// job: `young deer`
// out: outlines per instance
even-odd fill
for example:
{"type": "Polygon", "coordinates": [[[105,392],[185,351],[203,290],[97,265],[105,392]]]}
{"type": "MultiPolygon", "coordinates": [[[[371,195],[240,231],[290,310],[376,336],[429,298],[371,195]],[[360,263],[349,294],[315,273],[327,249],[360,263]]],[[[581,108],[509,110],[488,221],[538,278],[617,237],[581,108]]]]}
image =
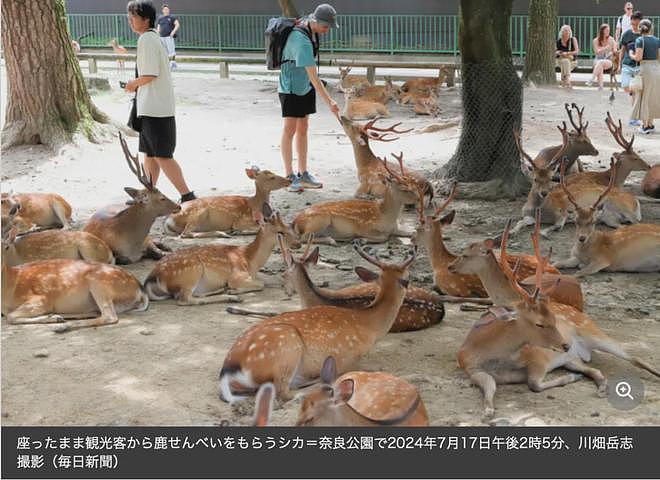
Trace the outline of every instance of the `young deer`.
{"type": "Polygon", "coordinates": [[[291,390],[319,377],[324,360],[331,355],[337,360],[337,370],[341,373],[346,372],[355,361],[370,350],[376,342],[390,330],[404,299],[408,282],[407,278],[408,268],[415,258],[415,249],[402,264],[385,264],[365,252],[354,242],[354,247],[363,258],[382,270],[380,276],[364,268],[356,270],[365,281],[377,280],[380,289],[372,304],[363,309],[350,309],[327,306],[320,306],[293,312],[287,312],[263,321],[245,331],[236,341],[227,354],[220,373],[220,397],[229,403],[238,400],[235,392],[254,391],[260,384],[271,381],[275,384],[279,399],[286,400],[292,398],[291,390]]]}
{"type": "Polygon", "coordinates": [[[366,120],[383,117],[388,117],[390,114],[389,110],[386,105],[372,100],[356,97],[355,88],[345,90],[344,97],[345,101],[342,115],[351,120],[366,120]]]}
{"type": "MultiPolygon", "coordinates": [[[[319,259],[319,246],[310,251],[312,240],[311,236],[303,255],[298,259],[294,258],[288,248],[284,239],[278,235],[281,251],[285,262],[286,268],[283,274],[285,292],[290,296],[297,292],[300,297],[301,308],[310,308],[316,306],[326,305],[347,308],[364,308],[371,304],[378,293],[378,286],[372,282],[366,282],[336,290],[332,290],[316,286],[310,278],[307,269],[311,265],[316,265],[319,259]]],[[[445,313],[443,304],[437,295],[424,289],[409,285],[402,305],[390,332],[414,331],[430,327],[441,322],[445,313]]]]}
{"type": "Polygon", "coordinates": [[[13,204],[17,203],[21,205],[19,215],[15,218],[14,223],[18,234],[26,233],[35,230],[43,228],[62,228],[66,229],[70,228],[72,208],[66,200],[58,194],[52,193],[34,193],[14,194],[2,193],[0,202],[3,216],[7,215],[13,204]]]}
{"type": "Polygon", "coordinates": [[[180,212],[170,215],[165,222],[165,228],[169,233],[178,234],[184,238],[227,237],[225,232],[236,231],[254,233],[258,227],[257,220],[260,216],[263,203],[269,203],[270,192],[287,187],[291,184],[290,180],[275,174],[268,170],[260,170],[257,166],[245,170],[248,177],[254,181],[256,191],[254,195],[250,197],[237,195],[204,197],[183,204],[180,212]]]}
{"type": "Polygon", "coordinates": [[[386,105],[392,100],[396,100],[400,93],[400,88],[394,85],[390,77],[384,77],[385,83],[384,85],[373,85],[356,89],[356,93],[361,101],[362,100],[376,102],[386,105]]]}
{"type": "Polygon", "coordinates": [[[321,384],[308,393],[303,399],[296,424],[298,426],[363,426],[367,427],[386,426],[429,426],[428,416],[423,402],[416,388],[408,382],[400,378],[384,372],[370,372],[358,371],[348,372],[337,378],[336,371],[336,363],[333,357],[329,357],[324,361],[321,371],[321,384]]]}
{"type": "MultiPolygon", "coordinates": [[[[336,245],[336,240],[347,241],[359,237],[363,238],[370,242],[381,243],[387,241],[390,236],[411,236],[413,232],[406,232],[400,229],[398,220],[403,210],[404,205],[415,202],[417,195],[417,185],[415,179],[405,175],[403,168],[401,176],[390,170],[385,159],[382,159],[384,166],[389,175],[382,177],[382,181],[387,187],[383,198],[375,200],[364,200],[360,199],[336,201],[320,203],[307,208],[295,217],[292,224],[295,233],[306,238],[313,234],[322,236],[316,238],[316,242],[336,245]]],[[[398,157],[401,166],[402,168],[402,157],[398,157]]]]}
{"type": "MultiPolygon", "coordinates": [[[[112,38],[110,42],[106,46],[112,47],[113,53],[118,54],[127,54],[127,49],[123,46],[119,44],[117,38],[112,38]]],[[[125,67],[125,62],[122,58],[116,61],[121,72],[123,72],[125,67]]]]}
{"type": "Polygon", "coordinates": [[[201,305],[235,300],[235,298],[217,294],[227,291],[231,293],[243,293],[262,290],[265,284],[257,278],[257,272],[264,266],[276,244],[276,238],[278,234],[286,235],[293,242],[298,242],[292,235],[288,226],[284,224],[279,214],[273,212],[268,204],[263,204],[263,220],[260,220],[260,228],[254,240],[249,245],[226,245],[216,244],[180,249],[168,255],[157,263],[145,281],[144,286],[151,300],[177,299],[178,305],[201,305]]]}
{"type": "Polygon", "coordinates": [[[647,195],[654,198],[660,198],[660,165],[654,165],[646,174],[642,181],[642,191],[647,195]]]}
{"type": "MultiPolygon", "coordinates": [[[[342,115],[342,125],[353,146],[359,184],[358,188],[355,193],[356,198],[370,195],[376,197],[383,197],[388,187],[382,182],[382,175],[387,175],[387,171],[380,158],[375,155],[369,144],[369,140],[388,142],[396,140],[400,137],[393,136],[389,139],[390,135],[406,133],[413,130],[396,130],[402,123],[397,123],[386,128],[375,127],[375,123],[380,119],[374,119],[363,125],[353,121],[342,115]]],[[[424,175],[404,167],[405,174],[415,179],[429,197],[429,203],[433,197],[433,187],[424,175]]],[[[416,204],[416,199],[410,202],[416,204]]]]}
{"type": "Polygon", "coordinates": [[[401,88],[401,91],[407,93],[421,92],[430,90],[437,91],[447,78],[448,72],[446,67],[440,67],[438,77],[422,77],[409,80],[404,83],[401,88]]]}
{"type": "Polygon", "coordinates": [[[650,272],[660,271],[660,225],[654,224],[641,224],[624,226],[612,232],[597,231],[595,227],[599,207],[612,189],[616,173],[610,177],[610,183],[591,206],[585,207],[576,200],[567,186],[562,175],[561,186],[564,190],[567,198],[575,207],[576,239],[569,259],[554,263],[557,268],[572,268],[583,266],[576,272],[575,277],[588,275],[601,271],[650,272]]]}
{"type": "Polygon", "coordinates": [[[619,145],[625,149],[621,152],[613,153],[614,167],[604,171],[594,172],[582,172],[568,176],[565,180],[566,184],[570,186],[577,183],[593,183],[606,186],[610,183],[610,177],[613,171],[615,176],[614,187],[621,188],[632,171],[646,171],[651,168],[633,149],[634,135],[632,135],[630,141],[626,141],[623,135],[621,119],[619,119],[618,125],[615,124],[609,112],[607,112],[606,124],[610,132],[619,145]]]}
{"type": "Polygon", "coordinates": [[[24,265],[10,267],[7,262],[8,237],[12,222],[20,207],[15,204],[2,219],[2,314],[6,316],[9,324],[30,324],[59,323],[57,331],[62,332],[70,329],[99,326],[117,323],[119,313],[135,310],[142,311],[148,309],[149,301],[138,280],[130,273],[118,267],[99,263],[65,259],[35,261],[24,265]]]}
{"type": "Polygon", "coordinates": [[[352,68],[348,67],[343,68],[338,66],[340,74],[340,81],[338,85],[338,89],[342,92],[346,92],[354,87],[358,88],[372,86],[366,76],[348,75],[352,68]]]}
{"type": "Polygon", "coordinates": [[[86,232],[93,234],[102,240],[110,247],[118,263],[134,263],[140,260],[145,254],[157,259],[161,258],[165,253],[166,247],[155,242],[149,237],[150,230],[156,218],[162,216],[180,211],[181,207],[162,194],[153,184],[136,156],[132,155],[123,137],[120,132],[119,139],[125,156],[130,169],[145,188],[141,190],[128,187],[124,189],[127,194],[132,197],[127,207],[123,205],[107,207],[93,215],[84,228],[86,232]]]}

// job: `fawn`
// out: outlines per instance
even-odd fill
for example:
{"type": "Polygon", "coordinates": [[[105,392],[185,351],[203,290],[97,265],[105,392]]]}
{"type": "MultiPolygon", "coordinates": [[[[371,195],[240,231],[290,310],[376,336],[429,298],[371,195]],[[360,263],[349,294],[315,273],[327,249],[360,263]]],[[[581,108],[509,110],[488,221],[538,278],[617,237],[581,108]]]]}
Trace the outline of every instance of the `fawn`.
{"type": "Polygon", "coordinates": [[[220,374],[220,395],[223,400],[233,402],[242,398],[234,393],[254,391],[261,384],[272,381],[281,400],[288,400],[292,398],[291,390],[319,377],[324,360],[330,355],[336,359],[338,371],[343,373],[360,357],[369,351],[378,340],[388,333],[403,302],[408,284],[408,269],[415,257],[415,248],[401,264],[386,264],[366,252],[354,241],[354,248],[365,260],[381,269],[380,276],[363,268],[357,270],[363,279],[372,281],[376,278],[380,289],[372,304],[362,309],[350,309],[328,306],[319,306],[293,312],[287,312],[265,320],[251,327],[238,337],[226,356],[220,374]]]}
{"type": "Polygon", "coordinates": [[[3,217],[7,215],[13,204],[17,203],[20,204],[20,211],[14,222],[17,233],[20,234],[44,228],[62,228],[66,229],[70,228],[72,209],[70,205],[63,197],[58,194],[52,193],[25,193],[21,194],[7,193],[2,193],[0,202],[3,217]]]}
{"type": "Polygon", "coordinates": [[[151,300],[161,300],[174,297],[179,305],[201,305],[235,300],[235,298],[217,294],[225,292],[232,293],[243,293],[262,290],[265,284],[255,275],[264,266],[276,244],[276,238],[278,234],[286,235],[293,242],[297,241],[291,233],[289,227],[284,224],[279,214],[273,212],[268,204],[263,204],[263,220],[260,220],[260,228],[254,240],[249,245],[208,245],[185,248],[168,255],[157,263],[145,281],[144,286],[151,300]]]}
{"type": "Polygon", "coordinates": [[[429,426],[428,416],[423,402],[416,388],[408,382],[400,378],[384,372],[370,372],[358,371],[348,372],[336,378],[336,363],[333,357],[327,357],[321,369],[321,384],[305,395],[301,405],[296,426],[429,426]]]}
{"type": "Polygon", "coordinates": [[[264,203],[269,203],[270,192],[287,187],[291,184],[291,180],[275,174],[268,170],[262,170],[254,166],[245,170],[247,176],[255,182],[255,194],[250,197],[234,195],[205,197],[184,203],[180,212],[170,215],[165,222],[165,228],[169,233],[178,234],[184,238],[227,237],[224,232],[235,231],[255,233],[258,226],[257,221],[261,214],[261,210],[264,203]]]}

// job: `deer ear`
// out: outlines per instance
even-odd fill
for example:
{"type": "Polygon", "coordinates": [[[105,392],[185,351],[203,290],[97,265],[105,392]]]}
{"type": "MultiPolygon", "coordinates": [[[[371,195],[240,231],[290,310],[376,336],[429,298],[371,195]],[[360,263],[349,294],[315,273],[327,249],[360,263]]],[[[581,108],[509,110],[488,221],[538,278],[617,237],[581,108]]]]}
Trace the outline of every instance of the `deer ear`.
{"type": "Polygon", "coordinates": [[[495,240],[491,239],[488,239],[483,242],[484,247],[488,250],[491,250],[495,248],[495,240]]]}
{"type": "Polygon", "coordinates": [[[254,425],[261,427],[267,426],[269,422],[273,407],[273,402],[275,394],[275,386],[269,382],[268,383],[262,384],[259,389],[256,397],[254,425]]]}
{"type": "Polygon", "coordinates": [[[256,173],[254,169],[252,168],[248,169],[245,169],[246,174],[249,178],[254,180],[256,177],[256,173]]]}
{"type": "Polygon", "coordinates": [[[341,382],[335,386],[334,391],[335,403],[347,403],[353,395],[354,391],[354,381],[350,379],[346,379],[341,382]]]}
{"type": "Polygon", "coordinates": [[[454,220],[456,211],[455,210],[451,210],[451,211],[440,219],[441,224],[444,225],[450,225],[453,221],[454,220]]]}
{"type": "Polygon", "coordinates": [[[20,203],[14,203],[10,209],[9,214],[10,217],[13,217],[17,215],[21,208],[21,207],[20,203]]]}
{"type": "Polygon", "coordinates": [[[309,264],[315,265],[318,263],[319,257],[319,247],[317,246],[308,254],[304,260],[304,263],[309,264]]]}
{"type": "Polygon", "coordinates": [[[328,356],[324,361],[321,370],[320,377],[323,383],[330,385],[334,382],[337,376],[336,362],[333,356],[328,356]]]}
{"type": "Polygon", "coordinates": [[[135,199],[137,198],[139,194],[139,190],[136,189],[131,187],[125,187],[124,189],[127,194],[132,198],[135,199]]]}
{"type": "Polygon", "coordinates": [[[375,281],[379,278],[378,274],[366,268],[359,266],[355,267],[355,271],[358,276],[362,281],[367,282],[371,282],[375,281]]]}

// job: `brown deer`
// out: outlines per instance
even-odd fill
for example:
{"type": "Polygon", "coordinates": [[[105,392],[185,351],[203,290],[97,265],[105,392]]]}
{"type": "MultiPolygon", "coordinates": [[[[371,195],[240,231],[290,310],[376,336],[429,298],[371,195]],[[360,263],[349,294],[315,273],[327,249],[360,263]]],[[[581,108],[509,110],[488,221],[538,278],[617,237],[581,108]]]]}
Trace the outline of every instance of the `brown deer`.
{"type": "Polygon", "coordinates": [[[352,88],[345,91],[344,97],[345,99],[344,108],[341,115],[351,120],[367,120],[375,118],[386,117],[390,115],[389,109],[384,104],[374,101],[357,97],[355,93],[355,88],[352,88]]]}
{"type": "Polygon", "coordinates": [[[366,76],[350,75],[349,74],[352,68],[348,67],[343,68],[338,66],[340,74],[340,81],[338,85],[338,89],[342,92],[346,92],[356,87],[358,88],[372,86],[366,76]]]}
{"type": "Polygon", "coordinates": [[[642,181],[642,191],[647,195],[654,198],[660,198],[660,165],[654,165],[646,174],[642,181]]]}
{"type": "Polygon", "coordinates": [[[18,234],[26,233],[32,231],[44,228],[62,228],[66,229],[70,228],[72,209],[68,202],[64,198],[57,194],[53,193],[25,193],[21,194],[7,193],[2,193],[0,202],[3,216],[7,215],[13,204],[17,203],[21,205],[19,215],[15,218],[14,223],[18,234]]]}
{"type": "Polygon", "coordinates": [[[430,115],[436,117],[439,115],[440,111],[438,96],[433,89],[408,92],[401,95],[400,104],[412,104],[414,113],[422,115],[430,115]]]}
{"type": "MultiPolygon", "coordinates": [[[[223,400],[233,402],[240,398],[236,393],[254,391],[261,384],[271,381],[275,384],[279,398],[284,401],[292,398],[291,390],[319,377],[324,360],[330,355],[336,359],[338,373],[346,372],[353,363],[372,348],[376,341],[385,336],[392,326],[403,302],[408,284],[408,269],[415,257],[415,250],[400,264],[386,264],[362,250],[355,242],[354,247],[363,258],[382,270],[377,281],[380,289],[372,304],[363,309],[350,309],[327,306],[320,306],[293,312],[287,312],[265,320],[249,328],[237,339],[226,356],[220,374],[220,395],[223,400]]],[[[369,282],[377,275],[364,269],[359,269],[369,282]]]]}
{"type": "Polygon", "coordinates": [[[257,278],[257,273],[266,263],[276,244],[278,234],[286,235],[293,243],[298,242],[291,233],[289,227],[283,223],[279,213],[274,213],[268,204],[263,204],[263,220],[260,220],[260,228],[254,240],[249,245],[226,245],[216,244],[180,249],[160,260],[155,266],[145,281],[144,286],[151,300],[161,300],[174,297],[179,305],[201,305],[220,302],[235,301],[236,297],[217,294],[226,292],[231,294],[258,291],[264,288],[264,282],[257,278]]]}
{"type": "Polygon", "coordinates": [[[447,67],[441,67],[439,70],[438,77],[422,77],[409,80],[404,83],[401,88],[401,91],[405,93],[411,93],[430,90],[437,91],[445,81],[448,75],[448,71],[447,67]]]}
{"type": "Polygon", "coordinates": [[[386,105],[391,101],[398,99],[400,92],[400,88],[394,85],[390,77],[386,76],[384,77],[385,83],[384,85],[373,85],[356,89],[356,93],[359,99],[367,101],[377,102],[386,105]]]}
{"type": "Polygon", "coordinates": [[[234,231],[255,233],[258,227],[257,221],[261,215],[261,210],[264,203],[269,203],[270,192],[290,186],[291,181],[268,170],[260,170],[257,166],[245,170],[247,177],[255,181],[255,194],[249,197],[236,195],[203,197],[183,204],[180,212],[170,215],[165,222],[165,228],[169,233],[178,234],[184,238],[227,237],[225,232],[234,231]]]}
{"type": "Polygon", "coordinates": [[[605,122],[610,132],[616,141],[625,150],[613,154],[614,167],[604,171],[594,172],[583,172],[571,175],[565,179],[566,185],[570,186],[577,183],[593,183],[605,186],[609,185],[611,173],[615,172],[614,187],[621,188],[632,171],[646,171],[651,168],[633,149],[634,135],[632,135],[630,141],[626,141],[623,135],[622,124],[620,118],[617,126],[608,111],[605,122]]]}
{"type": "MultiPolygon", "coordinates": [[[[352,143],[356,165],[359,185],[355,193],[356,197],[372,196],[377,197],[383,197],[388,187],[382,182],[382,175],[387,175],[387,171],[381,159],[376,156],[369,145],[369,140],[386,142],[390,142],[399,139],[395,135],[409,132],[414,129],[402,130],[397,130],[401,123],[394,124],[386,128],[376,127],[376,123],[380,118],[374,119],[362,125],[342,115],[342,127],[352,143]]],[[[415,179],[420,187],[422,187],[429,198],[429,204],[433,197],[433,187],[426,177],[420,173],[404,167],[404,171],[406,175],[415,179]]],[[[410,204],[417,203],[415,198],[410,204]]]]}
{"type": "MultiPolygon", "coordinates": [[[[119,313],[135,310],[142,311],[148,309],[149,301],[138,280],[130,273],[118,267],[101,263],[67,259],[43,260],[12,267],[7,264],[7,255],[2,254],[2,313],[10,324],[38,324],[55,323],[59,324],[56,331],[61,332],[72,329],[107,325],[117,323],[119,313]]],[[[12,222],[20,207],[17,203],[2,218],[2,242],[3,254],[7,251],[12,222]]]]}
{"type": "MultiPolygon", "coordinates": [[[[112,47],[113,53],[118,54],[127,54],[127,49],[123,46],[119,44],[117,38],[112,38],[106,46],[112,47]]],[[[117,62],[119,68],[122,73],[125,67],[125,61],[122,59],[118,59],[117,62]]]]}
{"type": "Polygon", "coordinates": [[[321,371],[321,384],[308,393],[303,399],[296,424],[298,426],[363,426],[367,427],[388,426],[429,426],[429,421],[424,404],[416,388],[408,382],[396,376],[383,372],[370,372],[358,371],[348,372],[336,378],[336,363],[333,357],[328,357],[324,362],[321,371]]]}
{"type": "MultiPolygon", "coordinates": [[[[358,237],[365,239],[369,242],[380,243],[387,241],[390,236],[411,236],[413,232],[407,232],[400,229],[398,222],[405,204],[412,203],[417,199],[417,185],[415,179],[405,175],[403,168],[400,175],[390,169],[385,158],[383,164],[388,173],[387,177],[383,176],[382,180],[387,187],[384,198],[375,200],[365,200],[359,199],[335,201],[320,203],[307,208],[301,212],[294,218],[292,226],[296,234],[307,239],[311,235],[317,235],[315,242],[336,245],[336,241],[348,241],[358,237]]],[[[402,166],[402,157],[397,157],[400,161],[402,166]]]]}
{"type": "Polygon", "coordinates": [[[655,272],[660,271],[660,225],[654,224],[641,224],[624,226],[612,232],[597,231],[595,227],[599,207],[612,189],[616,173],[610,177],[610,184],[600,195],[592,205],[585,207],[576,200],[567,186],[562,175],[561,185],[565,192],[568,200],[572,203],[575,210],[576,239],[569,259],[554,263],[557,268],[570,268],[581,267],[574,275],[578,277],[592,274],[602,270],[609,271],[640,272],[655,272]]]}
{"type": "MultiPolygon", "coordinates": [[[[294,258],[288,248],[284,238],[278,236],[281,252],[284,259],[286,268],[283,274],[285,292],[290,296],[297,292],[300,297],[301,308],[308,308],[325,305],[347,308],[364,308],[371,304],[378,293],[378,286],[373,282],[366,282],[336,290],[332,290],[316,286],[311,279],[307,270],[309,266],[316,265],[319,259],[319,246],[310,251],[312,243],[312,237],[308,241],[305,251],[299,259],[294,258]]],[[[443,304],[437,295],[424,289],[409,285],[403,302],[395,321],[390,330],[391,333],[417,330],[427,328],[441,322],[445,313],[443,304]]]]}
{"type": "Polygon", "coordinates": [[[132,155],[121,133],[119,133],[120,142],[130,170],[145,188],[141,190],[128,187],[124,189],[131,198],[127,206],[110,206],[94,214],[85,226],[84,231],[93,234],[105,242],[110,248],[115,256],[117,263],[135,263],[146,255],[158,259],[165,255],[166,247],[153,241],[149,236],[149,232],[156,218],[180,211],[180,207],[160,192],[154,185],[136,156],[132,155]]]}

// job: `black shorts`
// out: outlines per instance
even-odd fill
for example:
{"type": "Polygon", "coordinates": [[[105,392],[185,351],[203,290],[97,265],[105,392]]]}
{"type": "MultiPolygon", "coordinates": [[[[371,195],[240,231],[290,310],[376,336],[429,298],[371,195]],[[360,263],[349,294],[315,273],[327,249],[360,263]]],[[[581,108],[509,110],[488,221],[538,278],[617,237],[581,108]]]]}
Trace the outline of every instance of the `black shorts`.
{"type": "Polygon", "coordinates": [[[280,93],[279,97],[281,105],[282,117],[286,117],[303,118],[310,114],[316,113],[316,97],[315,90],[313,87],[306,95],[300,96],[301,95],[280,93]]]}
{"type": "Polygon", "coordinates": [[[139,137],[139,151],[150,157],[173,158],[176,142],[176,130],[175,117],[155,117],[141,116],[141,129],[139,137]]]}

